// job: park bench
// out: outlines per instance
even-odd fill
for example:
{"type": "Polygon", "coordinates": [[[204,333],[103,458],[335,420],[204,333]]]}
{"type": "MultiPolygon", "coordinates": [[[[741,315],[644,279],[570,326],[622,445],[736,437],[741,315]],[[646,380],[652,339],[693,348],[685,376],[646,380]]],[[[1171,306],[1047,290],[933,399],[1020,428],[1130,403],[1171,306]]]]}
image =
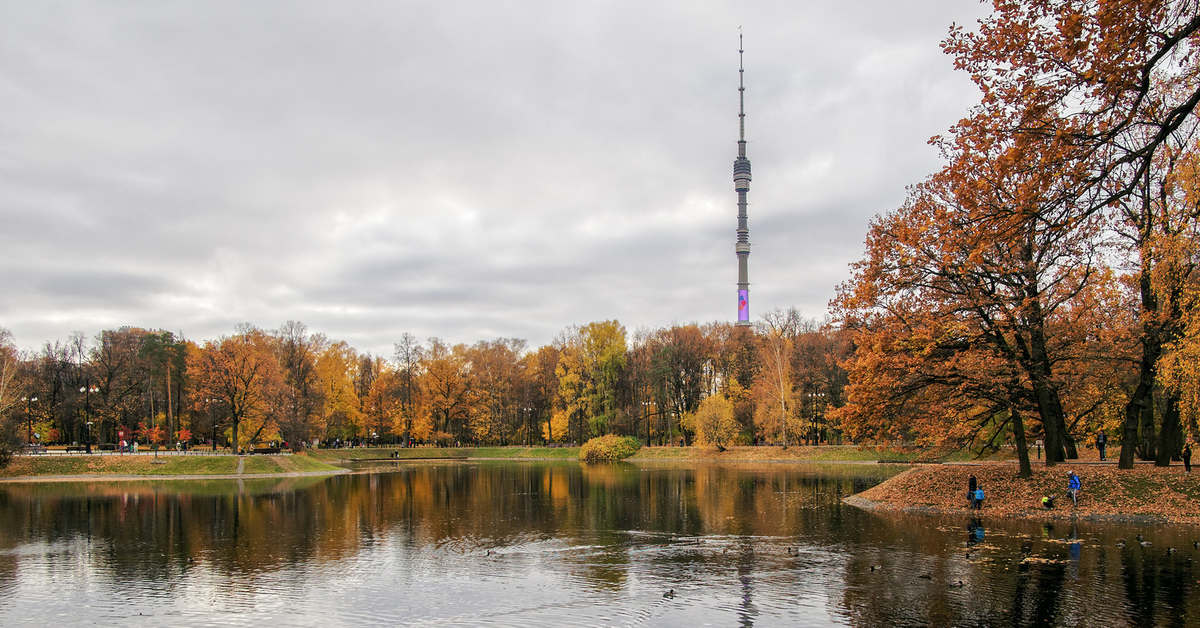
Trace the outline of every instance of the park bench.
{"type": "Polygon", "coordinates": [[[27,445],[23,445],[21,451],[25,454],[43,454],[47,453],[47,448],[42,445],[31,444],[27,445]]]}
{"type": "Polygon", "coordinates": [[[257,447],[252,450],[254,454],[277,454],[281,453],[281,448],[277,447],[257,447]]]}
{"type": "Polygon", "coordinates": [[[86,446],[74,445],[66,446],[65,450],[67,453],[80,452],[82,453],[87,451],[86,446]]]}

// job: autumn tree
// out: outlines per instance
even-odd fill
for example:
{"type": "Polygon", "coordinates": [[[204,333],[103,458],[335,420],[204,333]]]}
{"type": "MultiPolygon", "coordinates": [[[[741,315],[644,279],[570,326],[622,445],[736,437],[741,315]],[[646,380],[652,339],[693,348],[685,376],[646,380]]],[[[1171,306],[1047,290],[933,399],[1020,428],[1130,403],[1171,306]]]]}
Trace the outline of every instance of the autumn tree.
{"type": "Polygon", "coordinates": [[[249,443],[255,444],[263,434],[273,428],[277,418],[283,384],[279,366],[266,333],[247,325],[239,328],[238,333],[212,341],[207,341],[187,356],[188,371],[193,379],[196,391],[193,403],[196,411],[207,411],[210,402],[230,421],[233,451],[239,452],[240,435],[244,432],[249,443]]]}
{"type": "MultiPolygon", "coordinates": [[[[1200,29],[1200,5],[1194,0],[1147,2],[1124,0],[1086,2],[1027,0],[1020,2],[996,2],[993,14],[981,22],[978,33],[955,28],[945,46],[960,68],[969,72],[984,94],[980,105],[953,132],[970,152],[987,153],[996,141],[1036,146],[1054,159],[1042,176],[1058,181],[1060,193],[1072,199],[1076,214],[1108,213],[1115,228],[1126,228],[1136,253],[1138,290],[1142,304],[1139,375],[1126,404],[1120,467],[1132,469],[1135,449],[1152,447],[1156,368],[1163,340],[1177,334],[1173,305],[1162,300],[1172,287],[1152,288],[1157,256],[1160,226],[1172,224],[1158,219],[1166,206],[1153,207],[1165,153],[1186,145],[1197,124],[1195,110],[1199,97],[1197,46],[1200,29]]],[[[1163,414],[1168,437],[1158,439],[1168,457],[1179,441],[1174,436],[1178,401],[1168,393],[1163,414]]]]}
{"type": "Polygon", "coordinates": [[[390,363],[380,356],[372,356],[370,359],[373,378],[362,402],[362,407],[365,424],[376,439],[390,439],[400,418],[400,382],[396,371],[390,363]]]}
{"type": "Polygon", "coordinates": [[[477,410],[478,389],[471,375],[466,346],[461,344],[450,347],[438,338],[429,338],[423,357],[421,388],[433,431],[432,437],[442,444],[469,440],[468,430],[473,415],[477,410]]]}
{"type": "Polygon", "coordinates": [[[718,393],[706,397],[699,405],[696,410],[685,415],[684,425],[695,433],[695,443],[702,445],[712,445],[723,452],[737,435],[739,426],[734,417],[734,406],[725,395],[718,393]]]}
{"type": "Polygon", "coordinates": [[[841,363],[850,357],[849,335],[827,323],[818,325],[814,320],[802,330],[793,343],[792,366],[800,403],[798,414],[801,421],[805,423],[805,437],[813,444],[818,444],[828,437],[824,433],[828,426],[826,412],[827,408],[843,406],[843,392],[847,382],[847,374],[841,363]]]}
{"type": "Polygon", "coordinates": [[[363,422],[362,403],[358,395],[356,380],[360,366],[360,358],[356,351],[345,341],[329,342],[318,355],[316,368],[321,388],[322,406],[320,412],[319,428],[326,439],[348,440],[353,438],[361,431],[363,422]]]}
{"type": "Polygon", "coordinates": [[[658,332],[658,349],[651,361],[653,382],[662,384],[661,397],[672,416],[681,417],[695,412],[704,397],[713,391],[712,372],[712,344],[697,324],[685,325],[674,325],[658,332]]]}
{"type": "Polygon", "coordinates": [[[794,403],[796,395],[793,365],[793,349],[796,338],[804,328],[804,322],[796,308],[783,309],[777,308],[762,315],[757,330],[762,339],[765,371],[766,376],[760,379],[760,402],[757,406],[760,424],[765,427],[764,436],[781,439],[785,449],[788,445],[790,436],[795,435],[798,428],[794,403]]]}
{"type": "Polygon", "coordinates": [[[639,328],[634,334],[626,355],[626,363],[619,386],[620,403],[623,415],[628,417],[628,425],[623,426],[630,433],[639,434],[648,446],[655,436],[667,433],[668,408],[666,374],[655,369],[655,359],[660,353],[662,345],[661,335],[647,328],[639,328]]]}
{"type": "Polygon", "coordinates": [[[144,379],[144,403],[148,409],[146,414],[151,425],[156,426],[156,420],[162,414],[166,424],[162,426],[162,435],[158,442],[167,442],[173,438],[176,430],[176,420],[181,399],[185,397],[183,389],[186,358],[185,345],[177,341],[174,334],[168,331],[146,332],[142,337],[138,357],[141,367],[141,375],[144,379]]]}
{"type": "Polygon", "coordinates": [[[728,323],[715,323],[710,325],[706,333],[712,339],[714,376],[721,384],[721,388],[734,406],[734,417],[738,421],[743,438],[747,442],[754,440],[754,417],[757,407],[752,393],[759,384],[763,370],[763,354],[760,339],[751,326],[741,326],[728,323]]]}
{"type": "MultiPolygon", "coordinates": [[[[951,166],[913,190],[905,207],[873,224],[868,240],[868,258],[856,266],[854,279],[843,289],[838,301],[845,323],[856,330],[858,350],[851,367],[851,403],[837,415],[861,431],[871,421],[890,420],[914,429],[921,438],[962,446],[982,436],[1000,434],[996,421],[1009,423],[1020,455],[1024,452],[1024,416],[1035,410],[1046,436],[1047,465],[1062,460],[1063,445],[1070,445],[1061,403],[1062,381],[1054,370],[1070,352],[1061,342],[1067,337],[1047,333],[1055,321],[1081,310],[1081,300],[1104,275],[1095,271],[1089,230],[1075,224],[1063,229],[1042,204],[1050,196],[1040,187],[1044,179],[1025,175],[1025,169],[1040,167],[1036,158],[1014,160],[1011,150],[989,157],[964,152],[951,166]],[[994,220],[1001,213],[1009,220],[994,220]]],[[[1026,457],[1022,460],[1022,474],[1030,474],[1026,457]]]]}
{"type": "Polygon", "coordinates": [[[483,441],[507,444],[521,427],[528,403],[528,373],[523,357],[526,352],[524,339],[500,339],[493,341],[483,341],[472,346],[467,353],[473,380],[477,388],[479,409],[473,414],[471,427],[474,436],[483,441]]]}
{"type": "MultiPolygon", "coordinates": [[[[1155,258],[1162,260],[1148,281],[1139,281],[1143,306],[1148,302],[1158,306],[1155,310],[1180,313],[1179,319],[1175,320],[1170,316],[1151,317],[1143,307],[1142,325],[1160,327],[1169,324],[1164,331],[1170,332],[1162,349],[1162,378],[1169,396],[1167,402],[1175,401],[1180,423],[1180,440],[1195,440],[1200,437],[1197,419],[1200,414],[1200,298],[1200,283],[1193,267],[1200,240],[1194,220],[1167,231],[1156,243],[1169,253],[1155,258]]],[[[1200,214],[1200,151],[1192,150],[1180,158],[1165,184],[1157,203],[1165,203],[1170,198],[1171,206],[1184,216],[1200,214]]],[[[1165,446],[1160,448],[1157,459],[1161,460],[1171,452],[1165,446]]],[[[1143,359],[1140,376],[1145,380],[1147,360],[1143,359]]],[[[1125,429],[1132,432],[1132,426],[1127,422],[1125,429]]],[[[1147,273],[1143,270],[1138,279],[1143,279],[1147,273]]],[[[1142,409],[1143,417],[1152,413],[1142,409]]],[[[1142,422],[1142,435],[1146,425],[1142,422]]]]}
{"type": "Polygon", "coordinates": [[[19,376],[20,366],[20,358],[11,333],[8,329],[0,327],[0,468],[7,467],[20,442],[19,423],[15,409],[23,395],[24,383],[19,376]]]}
{"type": "Polygon", "coordinates": [[[582,441],[588,437],[607,434],[616,416],[617,406],[617,384],[625,364],[626,354],[625,328],[616,320],[595,322],[573,329],[560,336],[560,358],[556,370],[559,381],[558,401],[555,419],[558,429],[551,428],[555,439],[566,438],[573,441],[582,441]]]}
{"type": "Polygon", "coordinates": [[[526,355],[526,365],[529,407],[526,430],[529,439],[540,437],[546,440],[553,440],[551,433],[551,423],[554,411],[554,405],[559,386],[556,370],[560,359],[560,349],[553,345],[545,345],[526,355]]]}
{"type": "Polygon", "coordinates": [[[328,341],[322,334],[309,334],[307,326],[300,322],[289,320],[271,333],[276,357],[279,362],[283,384],[282,406],[279,410],[279,429],[281,438],[295,450],[300,450],[316,431],[323,402],[323,391],[317,369],[317,357],[324,349],[328,341]]]}
{"type": "Polygon", "coordinates": [[[419,380],[423,351],[423,347],[412,334],[405,332],[399,341],[394,344],[394,360],[397,366],[397,381],[402,427],[402,437],[406,441],[414,436],[414,420],[424,414],[418,410],[421,402],[419,380]]]}

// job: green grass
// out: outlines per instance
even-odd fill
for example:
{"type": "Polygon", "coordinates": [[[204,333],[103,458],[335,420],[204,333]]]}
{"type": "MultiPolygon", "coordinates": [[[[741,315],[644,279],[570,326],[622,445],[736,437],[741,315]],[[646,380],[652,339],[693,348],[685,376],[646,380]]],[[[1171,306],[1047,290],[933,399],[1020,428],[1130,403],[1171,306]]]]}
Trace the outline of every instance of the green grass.
{"type": "MultiPolygon", "coordinates": [[[[6,468],[0,471],[0,477],[103,475],[167,476],[204,475],[232,475],[237,473],[239,458],[232,456],[210,456],[202,455],[180,456],[119,456],[79,455],[75,456],[40,456],[18,457],[6,468]]],[[[245,457],[243,474],[294,472],[335,471],[337,467],[303,456],[268,456],[257,455],[245,457]]]]}
{"type": "Polygon", "coordinates": [[[285,470],[275,458],[275,456],[259,455],[245,457],[243,473],[248,474],[282,473],[285,470]]]}
{"type": "Polygon", "coordinates": [[[379,448],[327,449],[306,450],[303,455],[324,462],[336,462],[347,460],[391,459],[393,452],[398,452],[398,459],[459,459],[466,458],[471,449],[465,448],[435,448],[431,447],[399,448],[377,447],[379,448]]]}
{"type": "Polygon", "coordinates": [[[391,459],[393,452],[397,453],[397,459],[457,459],[480,458],[515,459],[578,459],[579,447],[563,447],[559,448],[511,446],[507,447],[436,448],[432,447],[398,448],[385,447],[369,448],[307,450],[304,455],[320,461],[336,462],[347,460],[391,459]]]}
{"type": "Polygon", "coordinates": [[[305,455],[294,455],[284,459],[289,463],[288,472],[307,472],[328,471],[336,467],[309,456],[305,455]]]}
{"type": "Polygon", "coordinates": [[[470,450],[470,458],[500,458],[523,459],[578,459],[580,447],[563,447],[559,448],[543,447],[481,447],[470,450]]]}
{"type": "Polygon", "coordinates": [[[145,474],[154,475],[212,475],[235,474],[237,470],[237,458],[230,456],[193,456],[185,457],[160,458],[161,464],[154,464],[145,470],[145,474]]]}

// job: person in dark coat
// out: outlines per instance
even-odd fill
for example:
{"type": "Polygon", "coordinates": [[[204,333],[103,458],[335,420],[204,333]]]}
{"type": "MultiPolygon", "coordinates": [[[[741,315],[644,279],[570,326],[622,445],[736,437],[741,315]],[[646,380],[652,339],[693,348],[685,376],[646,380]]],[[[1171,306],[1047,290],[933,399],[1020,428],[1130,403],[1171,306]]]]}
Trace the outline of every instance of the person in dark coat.
{"type": "Polygon", "coordinates": [[[973,506],[975,496],[975,492],[977,488],[978,484],[977,478],[972,473],[968,479],[968,503],[973,506]]]}
{"type": "Polygon", "coordinates": [[[1190,473],[1191,467],[1191,453],[1190,444],[1185,443],[1184,447],[1181,453],[1182,460],[1183,460],[1185,469],[1185,473],[1190,473]]]}
{"type": "Polygon", "coordinates": [[[1106,461],[1106,450],[1107,438],[1105,432],[1101,431],[1097,435],[1095,443],[1098,450],[1100,461],[1106,461]]]}

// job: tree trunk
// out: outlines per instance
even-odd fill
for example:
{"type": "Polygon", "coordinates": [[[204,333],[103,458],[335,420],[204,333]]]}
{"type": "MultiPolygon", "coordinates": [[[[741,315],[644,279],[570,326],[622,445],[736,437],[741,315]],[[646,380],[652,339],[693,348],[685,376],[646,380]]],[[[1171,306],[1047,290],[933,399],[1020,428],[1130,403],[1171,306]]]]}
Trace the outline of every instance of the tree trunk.
{"type": "Polygon", "coordinates": [[[1171,460],[1178,460],[1182,449],[1183,437],[1180,419],[1179,400],[1179,394],[1169,394],[1167,397],[1162,419],[1161,429],[1158,434],[1157,455],[1154,466],[1169,467],[1171,460]]]}
{"type": "Polygon", "coordinates": [[[172,403],[171,379],[170,362],[166,362],[166,384],[167,402],[166,406],[167,410],[167,431],[165,439],[167,443],[172,442],[174,433],[174,423],[172,403]]]}
{"type": "Polygon", "coordinates": [[[1010,411],[1011,413],[1013,433],[1018,455],[1019,467],[1019,477],[1027,479],[1032,478],[1032,472],[1025,434],[1025,430],[1022,416],[1020,411],[1013,407],[1010,411]]]}
{"type": "Polygon", "coordinates": [[[1056,407],[1056,415],[1059,421],[1059,432],[1066,451],[1066,459],[1075,460],[1079,458],[1076,441],[1068,429],[1065,422],[1065,413],[1062,409],[1061,404],[1061,399],[1055,390],[1052,400],[1056,407]]]}
{"type": "Polygon", "coordinates": [[[1154,413],[1153,391],[1148,392],[1149,402],[1141,407],[1138,447],[1137,453],[1142,460],[1155,460],[1157,456],[1157,448],[1158,440],[1154,413]]]}
{"type": "Polygon", "coordinates": [[[1042,296],[1038,284],[1038,273],[1033,257],[1033,247],[1027,242],[1021,253],[1025,264],[1023,290],[1025,303],[1022,307],[1022,316],[1027,337],[1022,347],[1024,355],[1023,365],[1031,382],[1045,436],[1046,457],[1044,466],[1051,467],[1064,460],[1065,423],[1060,399],[1053,383],[1051,364],[1046,342],[1045,317],[1042,307],[1042,296]]]}
{"type": "Polygon", "coordinates": [[[1122,430],[1121,449],[1118,465],[1118,469],[1134,469],[1135,453],[1137,446],[1138,429],[1144,403],[1148,403],[1150,398],[1142,389],[1147,387],[1143,373],[1143,380],[1131,396],[1126,406],[1125,417],[1122,430]]]}

